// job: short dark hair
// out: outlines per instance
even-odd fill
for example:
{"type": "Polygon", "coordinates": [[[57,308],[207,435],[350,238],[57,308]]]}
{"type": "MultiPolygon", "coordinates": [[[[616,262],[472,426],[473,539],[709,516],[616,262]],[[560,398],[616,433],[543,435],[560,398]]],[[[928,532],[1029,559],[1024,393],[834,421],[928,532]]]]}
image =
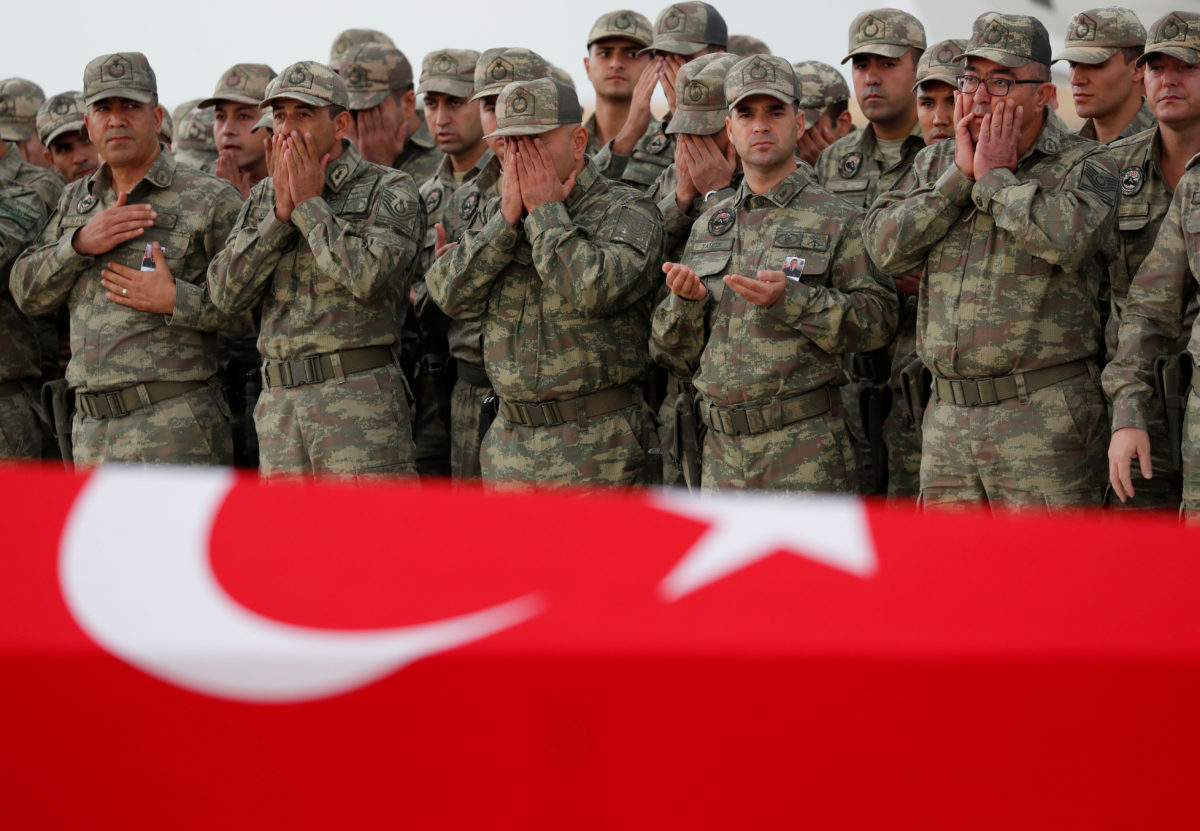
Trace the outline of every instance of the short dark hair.
{"type": "Polygon", "coordinates": [[[1120,47],[1118,51],[1123,55],[1126,64],[1131,64],[1138,60],[1144,53],[1144,45],[1120,47]]]}
{"type": "Polygon", "coordinates": [[[346,107],[336,104],[329,104],[328,106],[329,116],[331,120],[335,118],[340,114],[348,111],[346,107]]]}
{"type": "Polygon", "coordinates": [[[824,112],[828,114],[831,122],[836,122],[842,113],[848,111],[849,107],[849,101],[847,100],[836,101],[831,103],[825,108],[824,112]]]}

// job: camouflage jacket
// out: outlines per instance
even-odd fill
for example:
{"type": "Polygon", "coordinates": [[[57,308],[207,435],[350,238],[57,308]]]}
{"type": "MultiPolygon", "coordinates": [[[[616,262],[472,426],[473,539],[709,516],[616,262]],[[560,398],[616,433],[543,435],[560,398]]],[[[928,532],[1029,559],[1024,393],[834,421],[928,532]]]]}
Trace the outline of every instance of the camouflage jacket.
{"type": "MultiPolygon", "coordinates": [[[[1149,108],[1144,97],[1142,97],[1142,105],[1134,117],[1117,138],[1109,142],[1110,146],[1121,140],[1131,137],[1156,126],[1157,122],[1149,108]]],[[[1093,140],[1098,140],[1093,118],[1088,118],[1077,133],[1081,136],[1093,140]]]]}
{"type": "Polygon", "coordinates": [[[1105,392],[1113,403],[1113,430],[1129,427],[1146,428],[1146,414],[1153,392],[1153,362],[1160,355],[1169,354],[1176,344],[1189,337],[1187,347],[1194,364],[1200,363],[1200,329],[1193,314],[1190,326],[1185,326],[1185,314],[1189,306],[1195,306],[1200,268],[1200,158],[1200,153],[1190,160],[1187,173],[1181,178],[1159,230],[1156,243],[1144,260],[1129,289],[1115,358],[1104,369],[1102,377],[1105,392]]]}
{"type": "Polygon", "coordinates": [[[678,260],[696,218],[706,210],[731,197],[735,194],[744,177],[740,166],[735,170],[729,187],[717,191],[706,199],[704,194],[699,195],[686,213],[679,209],[675,197],[675,191],[678,184],[678,174],[673,161],[659,176],[647,191],[647,196],[659,206],[667,239],[667,257],[673,261],[678,260]]]}
{"type": "Polygon", "coordinates": [[[891,280],[875,273],[862,245],[860,211],[819,186],[810,168],[804,164],[764,195],[753,194],[743,182],[734,196],[706,212],[695,222],[682,259],[704,282],[708,295],[694,302],[670,293],[654,312],[652,331],[656,359],[683,377],[693,377],[694,386],[706,398],[722,407],[765,402],[846,381],[841,368],[841,353],[881,348],[891,337],[897,325],[898,301],[891,280]],[[755,276],[759,270],[781,270],[789,256],[804,259],[801,281],[786,280],[783,296],[768,309],[751,303],[724,286],[723,275],[755,276]]]}
{"type": "Polygon", "coordinates": [[[62,178],[53,171],[23,161],[16,143],[5,142],[7,149],[3,157],[0,157],[0,180],[12,180],[33,189],[42,200],[47,215],[54,211],[65,186],[62,178]]]}
{"type": "Polygon", "coordinates": [[[670,120],[669,113],[662,121],[652,120],[645,134],[637,140],[630,156],[621,156],[613,153],[611,141],[595,154],[593,161],[598,171],[608,178],[644,191],[650,188],[663,170],[674,162],[675,135],[666,133],[665,129],[670,120]]]}
{"type": "Polygon", "coordinates": [[[29,314],[44,314],[67,302],[69,311],[71,358],[65,375],[72,388],[90,392],[106,391],[151,381],[207,380],[217,370],[216,331],[239,333],[250,329],[249,316],[232,317],[214,307],[205,284],[209,263],[223,247],[243,200],[232,184],[181,164],[160,144],[160,151],[143,179],[128,192],[127,204],[151,204],[157,214],[154,227],[98,257],[81,256],[73,247],[74,234],[96,214],[115,205],[119,195],[112,190],[109,166],[105,163],[89,177],[69,183],[35,245],[19,258],[12,272],[12,290],[19,305],[29,314]],[[100,272],[111,261],[138,270],[148,243],[159,242],[176,284],[175,310],[171,316],[135,310],[107,299],[100,272]]]}
{"type": "Polygon", "coordinates": [[[973,183],[954,164],[955,139],[942,140],[922,151],[897,189],[879,196],[864,220],[864,241],[873,260],[885,274],[903,274],[923,266],[917,324],[918,355],[936,375],[951,378],[995,377],[1099,356],[1101,347],[1099,292],[1108,267],[1117,258],[1116,206],[1119,189],[1116,166],[1107,147],[1071,134],[1048,120],[1031,148],[1018,162],[1016,172],[997,168],[973,183]]]}
{"type": "Polygon", "coordinates": [[[408,138],[402,150],[393,163],[392,167],[409,174],[416,183],[424,182],[434,175],[445,156],[437,147],[423,118],[418,129],[408,138]]]}
{"type": "Polygon", "coordinates": [[[488,147],[477,161],[473,168],[467,172],[460,184],[456,182],[449,156],[443,157],[434,174],[427,179],[420,185],[419,192],[426,216],[426,231],[418,274],[423,275],[432,262],[436,240],[436,224],[441,223],[447,227],[444,217],[447,206],[458,188],[466,185],[481,173],[494,155],[488,147]]]}
{"type": "Polygon", "coordinates": [[[342,155],[327,166],[324,193],[295,207],[287,224],[276,219],[274,183],[269,177],[256,184],[238,218],[227,248],[214,261],[209,272],[210,290],[218,307],[241,312],[262,305],[258,350],[268,360],[294,359],[367,346],[387,346],[396,343],[407,308],[407,288],[424,234],[424,215],[415,185],[407,174],[364,161],[352,143],[344,140],[342,155]]]}
{"type": "Polygon", "coordinates": [[[31,377],[40,375],[40,354],[37,330],[33,321],[18,309],[9,288],[9,272],[18,255],[36,238],[46,218],[46,209],[38,193],[30,188],[10,180],[0,179],[0,378],[2,382],[31,377]]]}
{"type": "Polygon", "coordinates": [[[480,228],[466,232],[460,244],[439,259],[426,277],[431,296],[453,319],[483,319],[485,368],[496,390],[508,401],[530,402],[567,399],[636,381],[648,366],[649,321],[653,295],[661,277],[663,235],[657,209],[638,192],[603,178],[589,160],[565,201],[541,204],[514,229],[501,216],[499,198],[492,199],[483,210],[480,228]]]}
{"type": "Polygon", "coordinates": [[[869,124],[863,129],[850,132],[822,151],[815,166],[817,177],[823,187],[841,196],[864,210],[872,204],[880,193],[893,189],[910,170],[915,157],[926,145],[918,122],[903,143],[901,162],[886,168],[881,149],[876,140],[873,125],[869,124]]]}

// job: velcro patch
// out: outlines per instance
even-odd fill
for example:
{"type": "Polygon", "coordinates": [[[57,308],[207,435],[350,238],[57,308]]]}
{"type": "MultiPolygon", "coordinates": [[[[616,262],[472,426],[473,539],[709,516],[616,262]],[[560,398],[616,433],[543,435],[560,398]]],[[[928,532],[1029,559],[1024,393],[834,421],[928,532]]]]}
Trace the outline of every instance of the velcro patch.
{"type": "Polygon", "coordinates": [[[1102,167],[1090,161],[1085,161],[1081,173],[1080,189],[1095,194],[1101,201],[1110,206],[1116,205],[1119,181],[1118,177],[1107,171],[1102,167]]]}
{"type": "Polygon", "coordinates": [[[23,229],[30,230],[38,228],[44,218],[42,212],[32,205],[20,200],[6,200],[0,200],[0,215],[10,219],[23,229]]]}
{"type": "Polygon", "coordinates": [[[654,228],[653,222],[632,208],[623,207],[619,212],[614,230],[609,239],[614,242],[622,242],[630,245],[643,255],[647,253],[653,237],[654,228]]]}
{"type": "Polygon", "coordinates": [[[802,248],[823,251],[829,249],[830,235],[821,233],[802,231],[781,231],[775,235],[774,246],[784,248],[802,248]]]}
{"type": "Polygon", "coordinates": [[[691,250],[695,253],[707,253],[717,251],[732,251],[734,244],[734,237],[719,237],[721,238],[709,239],[700,241],[693,244],[691,250]]]}
{"type": "Polygon", "coordinates": [[[402,192],[384,187],[381,194],[377,214],[377,222],[394,228],[407,238],[412,237],[415,232],[419,210],[418,206],[407,201],[402,192]]]}

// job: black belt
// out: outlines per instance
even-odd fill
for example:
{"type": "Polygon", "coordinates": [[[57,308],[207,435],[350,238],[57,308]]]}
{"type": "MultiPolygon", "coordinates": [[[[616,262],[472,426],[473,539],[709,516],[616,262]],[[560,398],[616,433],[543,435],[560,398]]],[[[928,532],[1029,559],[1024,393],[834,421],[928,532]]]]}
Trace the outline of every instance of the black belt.
{"type": "Polygon", "coordinates": [[[786,398],[776,398],[765,404],[752,406],[720,407],[701,398],[698,409],[701,421],[710,428],[729,435],[749,435],[762,433],[830,411],[832,407],[830,388],[822,388],[786,398]]]}
{"type": "Polygon", "coordinates": [[[508,421],[529,427],[553,426],[574,421],[581,421],[589,417],[596,417],[615,412],[635,404],[639,398],[639,390],[631,385],[608,389],[566,400],[528,403],[501,401],[498,409],[508,421]]]}
{"type": "Polygon", "coordinates": [[[457,378],[470,385],[479,388],[489,389],[492,385],[483,367],[457,358],[457,378]]]}
{"type": "Polygon", "coordinates": [[[202,381],[167,382],[167,381],[140,384],[104,393],[76,393],[76,407],[92,418],[105,419],[122,417],[145,406],[176,397],[206,384],[202,381]]]}
{"type": "Polygon", "coordinates": [[[336,357],[342,375],[371,370],[394,363],[391,346],[373,346],[291,360],[273,361],[264,361],[262,368],[263,381],[266,388],[282,387],[288,388],[309,384],[320,383],[339,376],[334,361],[336,357]]]}
{"type": "Polygon", "coordinates": [[[1061,365],[991,378],[961,379],[946,379],[934,375],[934,383],[939,399],[960,406],[987,406],[1028,394],[1073,377],[1084,374],[1088,371],[1088,360],[1078,360],[1061,365]]]}

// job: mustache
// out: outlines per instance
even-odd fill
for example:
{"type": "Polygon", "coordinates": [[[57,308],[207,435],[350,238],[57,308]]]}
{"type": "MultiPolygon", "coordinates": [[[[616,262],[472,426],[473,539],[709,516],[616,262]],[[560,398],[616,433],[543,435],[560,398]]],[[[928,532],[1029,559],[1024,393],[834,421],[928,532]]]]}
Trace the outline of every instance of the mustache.
{"type": "Polygon", "coordinates": [[[879,96],[885,99],[890,99],[890,95],[881,87],[877,86],[867,86],[863,92],[863,98],[873,95],[879,96]]]}

